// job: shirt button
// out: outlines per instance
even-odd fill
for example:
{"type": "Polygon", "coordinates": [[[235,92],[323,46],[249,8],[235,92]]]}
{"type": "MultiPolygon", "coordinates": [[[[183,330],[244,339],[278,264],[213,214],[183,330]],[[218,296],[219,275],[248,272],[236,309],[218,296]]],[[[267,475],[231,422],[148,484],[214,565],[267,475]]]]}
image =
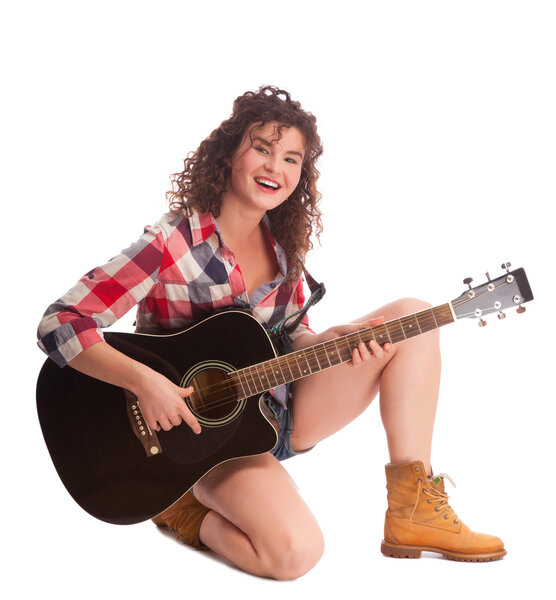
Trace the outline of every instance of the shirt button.
{"type": "Polygon", "coordinates": [[[272,282],[271,284],[270,282],[270,286],[273,290],[276,286],[276,283],[272,282]]]}

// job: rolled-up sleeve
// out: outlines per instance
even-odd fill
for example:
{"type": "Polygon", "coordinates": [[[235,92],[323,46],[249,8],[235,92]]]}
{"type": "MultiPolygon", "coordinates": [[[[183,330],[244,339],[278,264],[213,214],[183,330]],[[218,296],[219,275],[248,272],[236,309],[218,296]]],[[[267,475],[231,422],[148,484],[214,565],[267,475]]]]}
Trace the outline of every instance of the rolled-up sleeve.
{"type": "Polygon", "coordinates": [[[86,273],[66,294],[49,306],[39,324],[37,334],[39,347],[57,364],[63,367],[83,350],[104,339],[101,329],[110,325],[120,318],[145,297],[156,283],[165,250],[165,236],[161,229],[156,226],[146,228],[143,235],[134,243],[105,264],[86,273]]]}

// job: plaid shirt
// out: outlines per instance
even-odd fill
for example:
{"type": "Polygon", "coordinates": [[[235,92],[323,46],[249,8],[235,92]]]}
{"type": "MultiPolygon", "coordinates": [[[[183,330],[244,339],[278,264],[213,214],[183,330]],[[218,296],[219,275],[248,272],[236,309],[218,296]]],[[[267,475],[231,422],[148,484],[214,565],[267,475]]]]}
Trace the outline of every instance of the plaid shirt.
{"type": "MultiPolygon", "coordinates": [[[[263,224],[275,250],[280,272],[274,280],[261,286],[248,296],[240,269],[232,252],[225,245],[216,222],[211,213],[193,213],[190,217],[168,213],[154,227],[147,227],[140,239],[104,265],[94,269],[82,277],[75,286],[46,310],[38,329],[39,347],[51,357],[59,366],[63,366],[83,350],[104,338],[100,328],[109,326],[137,304],[136,331],[148,334],[160,329],[185,328],[189,323],[226,307],[249,309],[255,318],[269,328],[304,305],[303,281],[291,282],[284,276],[287,272],[286,253],[272,237],[265,214],[263,224]]],[[[291,337],[294,339],[308,330],[306,317],[291,337]]]]}

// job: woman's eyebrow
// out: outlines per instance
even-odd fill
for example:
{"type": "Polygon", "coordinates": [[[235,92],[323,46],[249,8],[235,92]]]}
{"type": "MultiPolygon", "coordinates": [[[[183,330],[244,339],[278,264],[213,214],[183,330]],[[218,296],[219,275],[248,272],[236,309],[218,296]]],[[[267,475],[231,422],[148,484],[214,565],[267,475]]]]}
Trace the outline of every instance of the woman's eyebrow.
{"type": "MultiPolygon", "coordinates": [[[[266,146],[270,146],[274,143],[277,143],[275,142],[270,142],[267,140],[261,137],[257,137],[253,138],[253,143],[258,142],[266,146]]],[[[300,156],[298,157],[303,158],[304,154],[302,152],[294,150],[293,150],[286,151],[286,154],[290,154],[300,156]]]]}

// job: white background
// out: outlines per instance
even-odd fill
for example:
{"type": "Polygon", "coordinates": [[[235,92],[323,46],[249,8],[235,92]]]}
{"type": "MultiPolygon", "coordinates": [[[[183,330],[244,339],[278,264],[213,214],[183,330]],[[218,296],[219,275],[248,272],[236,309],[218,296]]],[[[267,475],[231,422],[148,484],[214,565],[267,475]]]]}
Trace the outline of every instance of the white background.
{"type": "MultiPolygon", "coordinates": [[[[3,2],[0,15],[3,291],[2,510],[3,581],[13,599],[46,593],[62,598],[182,597],[223,594],[246,598],[299,598],[329,594],[355,597],[425,598],[447,594],[455,598],[505,596],[511,592],[546,598],[552,579],[554,420],[553,352],[554,230],[556,110],[554,4],[540,1],[332,2],[323,1],[151,2],[50,2],[3,2]],[[434,470],[448,472],[458,483],[451,504],[469,526],[502,536],[509,553],[503,561],[489,564],[459,564],[428,556],[416,561],[385,559],[379,551],[386,502],[383,465],[389,460],[376,402],[359,420],[306,456],[285,463],[322,526],[327,544],[325,555],[312,572],[295,582],[279,583],[249,576],[212,557],[177,544],[150,523],[121,528],[95,521],[74,504],[55,474],[42,439],[34,407],[34,384],[44,358],[34,344],[35,330],[44,309],[88,269],[114,255],[164,212],[170,173],[181,170],[183,157],[229,114],[235,96],[266,83],[282,86],[317,116],[326,152],[320,164],[325,233],[307,262],[314,275],[327,283],[328,295],[312,313],[312,326],[318,330],[356,317],[395,298],[409,294],[440,304],[460,295],[466,275],[481,283],[486,270],[497,276],[502,260],[526,267],[536,299],[522,316],[512,311],[504,322],[492,317],[484,330],[467,320],[442,330],[444,370],[433,454],[434,470]]],[[[131,329],[132,315],[117,327],[131,329]]]]}

